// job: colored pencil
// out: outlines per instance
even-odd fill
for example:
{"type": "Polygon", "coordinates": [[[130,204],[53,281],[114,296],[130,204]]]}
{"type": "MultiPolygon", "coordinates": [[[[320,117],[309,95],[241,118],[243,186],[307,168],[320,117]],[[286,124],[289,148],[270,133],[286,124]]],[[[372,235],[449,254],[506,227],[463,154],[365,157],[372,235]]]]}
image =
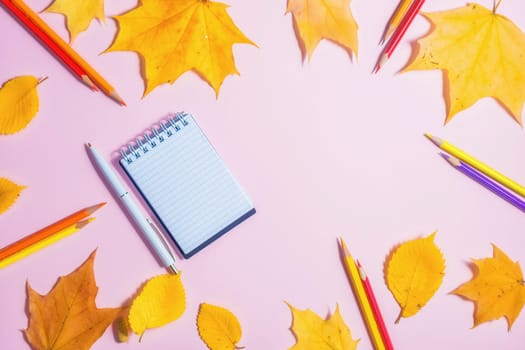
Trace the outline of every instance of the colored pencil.
{"type": "Polygon", "coordinates": [[[367,297],[356,265],[345,243],[341,237],[339,243],[345,269],[348,277],[351,283],[354,294],[357,300],[370,337],[373,345],[376,350],[384,350],[385,348],[378,325],[376,321],[370,304],[367,297]]]}
{"type": "Polygon", "coordinates": [[[0,261],[46,238],[53,235],[87,217],[107,203],[104,202],[99,204],[86,208],[80,210],[48,226],[9,245],[1,249],[0,250],[0,261]]]}
{"type": "Polygon", "coordinates": [[[95,91],[97,90],[96,86],[89,78],[79,65],[63,52],[57,44],[50,39],[44,31],[43,31],[34,23],[17,7],[9,0],[0,0],[3,5],[32,33],[39,39],[69,68],[78,76],[78,78],[95,91]]]}
{"type": "Polygon", "coordinates": [[[85,220],[80,221],[61,230],[52,235],[45,238],[25,248],[20,250],[13,254],[1,260],[0,261],[0,268],[3,268],[32,254],[78,231],[96,218],[90,218],[85,220]]]}
{"type": "Polygon", "coordinates": [[[124,101],[110,84],[68,44],[44,21],[29,7],[22,0],[0,0],[1,3],[16,17],[47,47],[60,59],[91,88],[98,88],[121,105],[125,105],[124,101]],[[27,25],[29,21],[33,25],[27,25]]]}
{"type": "Polygon", "coordinates": [[[376,73],[385,65],[387,61],[391,56],[401,39],[404,35],[409,26],[418,13],[423,4],[426,0],[414,0],[405,16],[393,34],[384,48],[374,69],[374,73],[376,73]]]}
{"type": "Polygon", "coordinates": [[[512,180],[489,166],[476,159],[472,156],[446,141],[438,137],[433,136],[428,133],[424,135],[437,146],[444,151],[453,156],[461,160],[485,175],[523,197],[525,196],[525,187],[512,180]]]}
{"type": "Polygon", "coordinates": [[[389,40],[391,36],[395,31],[406,14],[410,6],[413,2],[413,0],[401,0],[391,18],[390,19],[381,41],[381,42],[385,42],[389,40]]]}
{"type": "Polygon", "coordinates": [[[360,263],[358,259],[356,262],[360,277],[366,294],[372,309],[374,316],[379,328],[384,345],[387,350],[393,350],[394,348],[390,338],[389,333],[383,318],[369,279],[364,269],[360,263]]]}
{"type": "Polygon", "coordinates": [[[525,211],[525,201],[521,199],[517,196],[510,192],[476,170],[472,167],[453,156],[448,155],[443,153],[440,153],[442,157],[446,159],[453,167],[477,182],[499,196],[515,206],[520,210],[525,211]]]}

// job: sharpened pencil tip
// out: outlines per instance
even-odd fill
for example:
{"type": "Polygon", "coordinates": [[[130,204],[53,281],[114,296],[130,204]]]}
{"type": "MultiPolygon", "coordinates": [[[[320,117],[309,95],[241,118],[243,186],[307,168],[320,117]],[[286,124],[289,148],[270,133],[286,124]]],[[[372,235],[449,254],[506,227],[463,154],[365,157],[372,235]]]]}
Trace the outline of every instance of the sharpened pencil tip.
{"type": "Polygon", "coordinates": [[[441,147],[441,145],[443,142],[440,138],[430,135],[432,134],[426,133],[423,135],[428,138],[431,142],[435,144],[436,146],[441,147]]]}
{"type": "Polygon", "coordinates": [[[76,228],[79,229],[83,228],[85,226],[95,220],[95,217],[94,217],[84,220],[80,221],[76,224],[76,228]]]}
{"type": "Polygon", "coordinates": [[[87,144],[86,142],[87,147],[91,148],[92,146],[92,144],[88,142],[87,144]]]}

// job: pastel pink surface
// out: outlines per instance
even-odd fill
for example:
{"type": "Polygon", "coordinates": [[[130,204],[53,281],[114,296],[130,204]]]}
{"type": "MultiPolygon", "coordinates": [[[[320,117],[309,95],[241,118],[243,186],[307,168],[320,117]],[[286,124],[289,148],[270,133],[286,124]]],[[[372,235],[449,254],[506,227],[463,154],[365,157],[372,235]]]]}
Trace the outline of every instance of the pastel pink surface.
{"type": "MultiPolygon", "coordinates": [[[[27,327],[25,281],[40,293],[47,293],[59,276],[71,272],[96,248],[95,274],[99,288],[98,307],[118,306],[131,296],[145,279],[164,272],[101,180],[88,159],[83,143],[90,142],[116,166],[119,148],[170,112],[191,111],[229,168],[254,200],[257,214],[189,260],[178,259],[187,293],[187,310],[179,321],[145,333],[141,344],[135,336],[125,347],[131,349],[205,349],[194,324],[201,301],[226,307],[238,316],[243,330],[241,344],[250,349],[284,349],[296,343],[290,329],[292,318],[285,301],[301,309],[309,308],[324,317],[338,305],[355,338],[361,338],[359,350],[372,348],[338,255],[336,237],[343,236],[353,254],[365,266],[396,349],[524,349],[525,315],[518,318],[509,333],[503,318],[471,329],[474,305],[449,293],[473,275],[467,265],[468,259],[492,256],[491,241],[515,260],[525,262],[524,214],[450,167],[423,134],[429,132],[449,140],[520,183],[525,183],[524,132],[493,99],[483,99],[444,126],[445,106],[442,94],[442,75],[439,71],[396,74],[410,56],[409,42],[426,32],[429,26],[421,16],[415,20],[386,67],[377,75],[370,74],[380,51],[377,42],[397,2],[382,0],[377,4],[356,0],[350,5],[359,24],[359,59],[350,60],[346,52],[331,42],[322,41],[309,62],[302,62],[290,15],[285,15],[286,2],[232,0],[228,11],[242,31],[260,47],[239,44],[233,48],[240,76],[227,77],[216,100],[213,90],[194,73],[186,73],[172,85],[163,85],[141,100],[143,88],[138,57],[132,52],[100,54],[111,42],[117,27],[111,18],[103,25],[96,22],[76,39],[73,47],[117,89],[129,106],[123,108],[102,94],[91,92],[1,8],[0,15],[1,48],[0,82],[22,74],[50,77],[38,87],[41,104],[38,115],[25,130],[13,136],[0,136],[1,175],[27,186],[16,204],[0,218],[0,247],[8,244],[81,208],[107,200],[108,205],[95,213],[97,220],[73,236],[0,271],[0,338],[4,349],[29,349],[21,331],[27,327]],[[396,244],[438,230],[436,241],[447,261],[446,277],[433,299],[415,316],[393,324],[400,310],[383,281],[383,260],[396,244]]],[[[510,1],[501,3],[499,11],[525,29],[524,4],[510,1]]],[[[132,1],[106,1],[107,16],[124,13],[137,4],[132,1]]],[[[120,349],[109,329],[92,349],[120,349]]],[[[42,13],[42,17],[66,39],[62,16],[42,13]]],[[[441,10],[463,5],[449,0],[424,5],[426,11],[441,10]]],[[[48,0],[27,1],[38,12],[48,5],[48,0]]]]}

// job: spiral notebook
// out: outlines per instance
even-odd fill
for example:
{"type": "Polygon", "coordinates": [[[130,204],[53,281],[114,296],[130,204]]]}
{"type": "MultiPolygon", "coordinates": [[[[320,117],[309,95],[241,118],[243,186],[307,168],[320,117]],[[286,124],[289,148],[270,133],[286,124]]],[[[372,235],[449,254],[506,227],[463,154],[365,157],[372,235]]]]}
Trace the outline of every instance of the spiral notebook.
{"type": "Polygon", "coordinates": [[[155,126],[121,152],[120,164],[135,185],[185,258],[191,256],[256,212],[250,199],[233,176],[190,114],[184,113],[177,113],[155,126]]]}

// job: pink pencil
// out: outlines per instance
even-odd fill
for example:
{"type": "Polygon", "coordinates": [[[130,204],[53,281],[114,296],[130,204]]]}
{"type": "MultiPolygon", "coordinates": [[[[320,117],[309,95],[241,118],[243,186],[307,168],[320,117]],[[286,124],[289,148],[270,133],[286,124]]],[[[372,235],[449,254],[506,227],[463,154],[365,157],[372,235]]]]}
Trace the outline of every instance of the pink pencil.
{"type": "Polygon", "coordinates": [[[379,328],[386,350],[393,350],[394,348],[392,343],[387,329],[382,316],[376,299],[372,287],[366,274],[358,259],[356,263],[365,292],[368,298],[375,318],[379,328]]]}
{"type": "Polygon", "coordinates": [[[374,73],[377,73],[390,57],[404,35],[409,26],[419,12],[425,0],[414,0],[414,1],[404,17],[396,30],[384,48],[378,61],[374,69],[374,73]]]}

